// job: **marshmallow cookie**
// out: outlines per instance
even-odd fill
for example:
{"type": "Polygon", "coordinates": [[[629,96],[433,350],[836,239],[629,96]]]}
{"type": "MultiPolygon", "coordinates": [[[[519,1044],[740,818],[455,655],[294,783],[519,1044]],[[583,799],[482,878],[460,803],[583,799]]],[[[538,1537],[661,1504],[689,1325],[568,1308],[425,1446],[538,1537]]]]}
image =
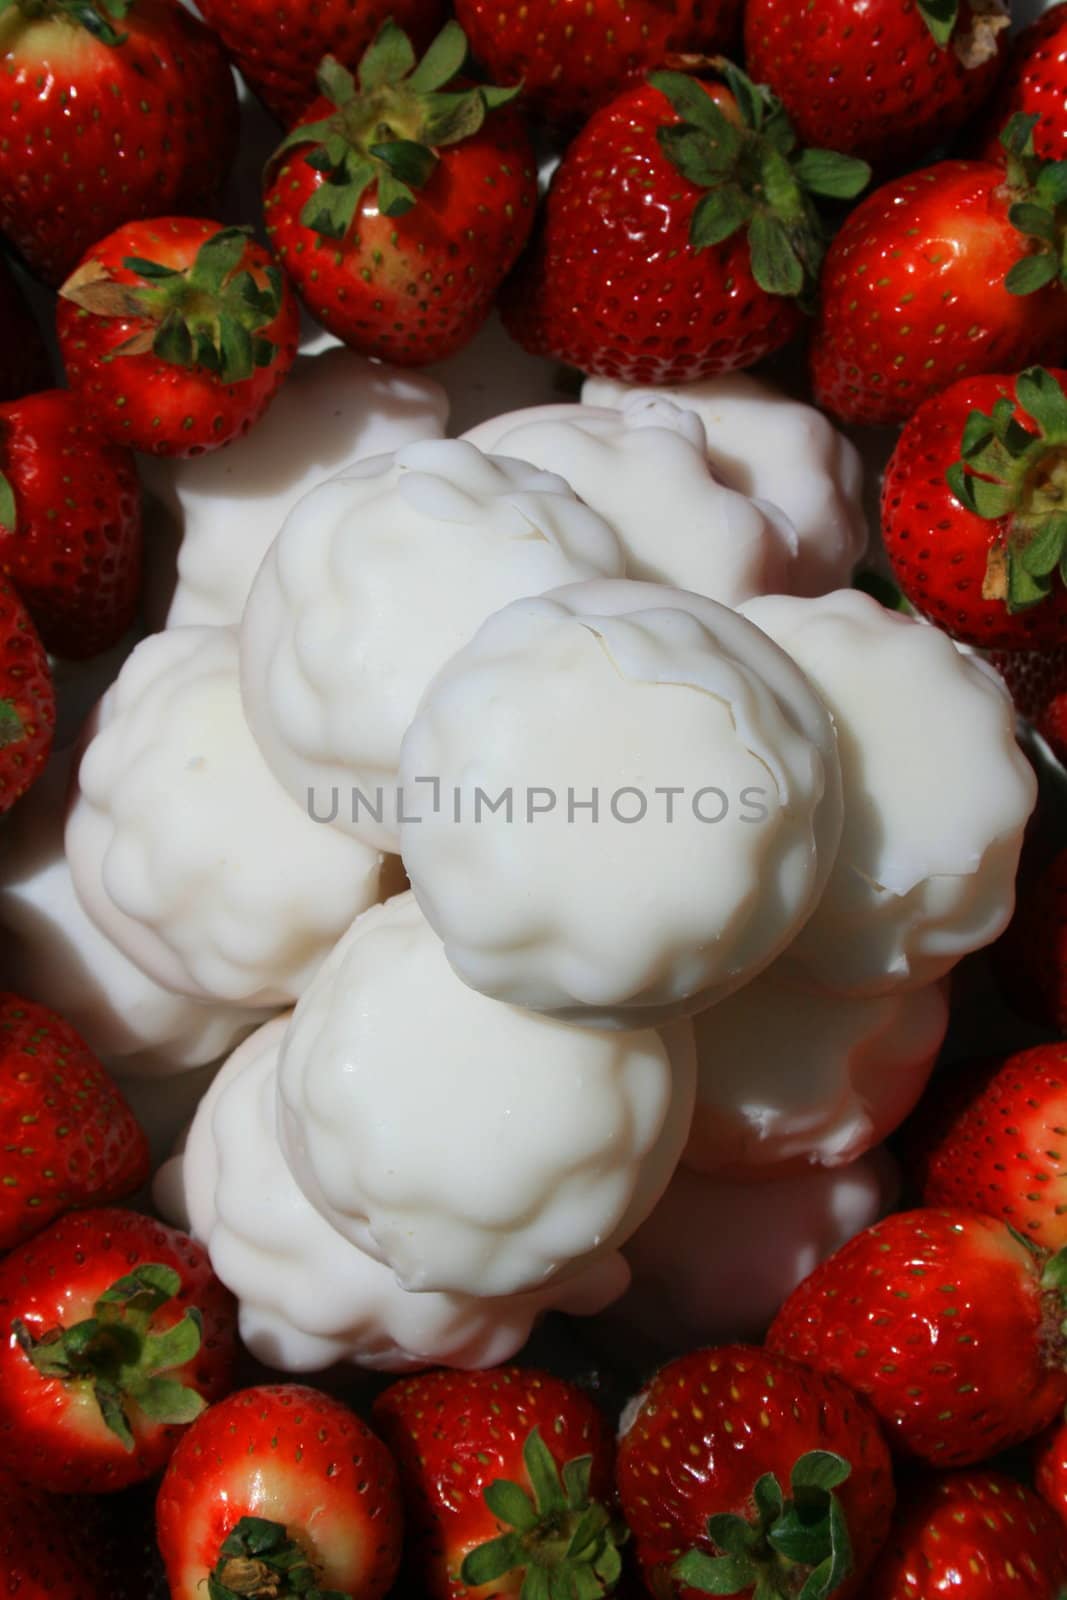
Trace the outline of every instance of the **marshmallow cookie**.
{"type": "Polygon", "coordinates": [[[280,1139],[297,1182],[327,1220],[355,1246],[388,1265],[406,1290],[497,1296],[528,1292],[580,1272],[623,1242],[651,1210],[675,1169],[688,1135],[696,1076],[689,1024],[624,1033],[578,1029],[489,1001],[457,979],[410,893],[367,912],[341,941],[301,1000],[282,1045],[278,1078],[282,1109],[280,1139]]]}
{"type": "Polygon", "coordinates": [[[845,819],[841,848],[823,899],[789,950],[789,963],[809,981],[843,994],[882,994],[899,987],[922,987],[940,978],[965,955],[995,940],[1010,919],[1023,830],[1037,798],[1036,778],[1016,743],[1014,711],[1000,678],[980,658],[960,652],[942,631],[886,608],[862,593],[846,589],[817,599],[762,597],[746,604],[743,613],[794,657],[831,710],[837,729],[844,783],[845,819]]]}
{"type": "Polygon", "coordinates": [[[381,856],[365,844],[314,821],[274,780],[244,722],[238,679],[236,635],[234,629],[186,628],[152,636],[139,645],[100,704],[81,763],[66,829],[66,850],[75,889],[92,921],[137,965],[160,985],[197,999],[255,1008],[292,1003],[351,920],[378,898],[381,856]]]}
{"type": "Polygon", "coordinates": [[[489,996],[592,1026],[635,1027],[698,1011],[746,982],[771,963],[810,915],[831,872],[841,827],[841,791],[835,736],[828,713],[798,669],[763,633],[712,600],[664,587],[626,581],[579,585],[515,603],[491,618],[433,681],[403,742],[401,849],[414,892],[460,978],[489,996]]]}
{"type": "Polygon", "coordinates": [[[815,407],[795,400],[747,373],[729,373],[694,382],[661,388],[631,386],[614,379],[589,377],[582,390],[583,405],[620,409],[631,423],[671,401],[699,416],[705,427],[707,459],[717,479],[742,495],[779,509],[788,520],[797,540],[788,583],[781,591],[811,597],[847,584],[868,543],[868,530],[862,502],[863,474],[860,456],[854,445],[815,407]]]}
{"type": "Polygon", "coordinates": [[[396,790],[400,743],[429,679],[487,616],[511,600],[581,578],[621,575],[624,557],[614,532],[559,479],[520,462],[485,456],[468,442],[428,441],[360,465],[315,490],[292,512],[256,578],[241,627],[241,677],[248,721],[272,770],[300,804],[382,849],[396,850],[399,812],[396,790]]]}
{"type": "Polygon", "coordinates": [[[587,1315],[603,1308],[625,1289],[629,1274],[619,1253],[608,1253],[572,1279],[524,1294],[501,1297],[409,1292],[400,1287],[389,1268],[364,1253],[327,1222],[300,1191],[284,1159],[277,1137],[277,1061],[289,1018],[280,1018],[259,1030],[226,1063],[199,1106],[182,1150],[158,1173],[154,1195],[162,1213],[206,1245],[216,1274],[238,1298],[241,1338],[252,1354],[271,1366],[290,1372],[320,1370],[341,1360],[392,1372],[433,1365],[482,1368],[510,1359],[525,1342],[536,1319],[550,1308],[587,1315]]]}

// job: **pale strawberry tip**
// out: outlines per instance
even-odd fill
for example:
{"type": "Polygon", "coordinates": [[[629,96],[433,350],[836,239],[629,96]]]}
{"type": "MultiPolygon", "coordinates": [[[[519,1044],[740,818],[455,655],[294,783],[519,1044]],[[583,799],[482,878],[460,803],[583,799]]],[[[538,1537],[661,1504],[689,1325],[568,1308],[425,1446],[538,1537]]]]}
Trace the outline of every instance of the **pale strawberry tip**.
{"type": "Polygon", "coordinates": [[[134,0],[100,0],[99,5],[92,0],[2,0],[1,0],[0,15],[16,3],[25,17],[31,21],[41,17],[62,17],[76,23],[100,42],[109,46],[119,46],[125,43],[127,35],[118,31],[113,24],[124,20],[134,0]]]}
{"type": "Polygon", "coordinates": [[[319,1587],[318,1571],[304,1546],[291,1536],[283,1524],[252,1516],[243,1516],[220,1547],[218,1562],[208,1579],[208,1600],[296,1600],[354,1600],[345,1592],[319,1587]]]}

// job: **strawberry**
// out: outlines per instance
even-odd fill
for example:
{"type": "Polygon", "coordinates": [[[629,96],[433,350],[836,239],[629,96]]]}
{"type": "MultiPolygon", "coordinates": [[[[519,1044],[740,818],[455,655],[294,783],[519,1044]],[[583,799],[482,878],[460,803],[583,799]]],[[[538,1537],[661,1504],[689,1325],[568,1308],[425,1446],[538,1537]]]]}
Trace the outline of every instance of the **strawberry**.
{"type": "Polygon", "coordinates": [[[56,718],[55,695],[46,653],[25,607],[7,581],[0,577],[0,816],[9,809],[43,772],[52,744],[56,718]]]}
{"type": "Polygon", "coordinates": [[[14,276],[4,260],[0,256],[0,402],[9,401],[36,390],[50,387],[52,382],[50,365],[38,325],[14,276]]]}
{"type": "Polygon", "coordinates": [[[863,1600],[928,1600],[951,1595],[954,1600],[1057,1600],[1067,1579],[1067,1534],[1033,1491],[998,1471],[973,1470],[916,1479],[903,1494],[886,1549],[872,1573],[863,1600]]]}
{"type": "MultiPolygon", "coordinates": [[[[1009,928],[996,948],[997,970],[1007,999],[1016,1011],[1067,1036],[1067,849],[1033,877],[1019,885],[1015,914],[1009,928]]],[[[1067,1122],[1067,1100],[1062,1117],[1053,1115],[1053,1124],[1067,1122]]],[[[1067,1244],[1067,1231],[1061,1243],[1067,1244]]]]}
{"type": "Polygon", "coordinates": [[[235,1348],[235,1305],[215,1276],[203,1247],[177,1231],[131,1211],[101,1209],[70,1213],[10,1253],[0,1264],[0,1462],[30,1484],[63,1492],[108,1492],[149,1477],[165,1465],[184,1427],[228,1389],[235,1348]]]}
{"type": "Polygon", "coordinates": [[[279,268],[245,228],[223,228],[203,219],[163,218],[127,224],[94,245],[62,288],[57,313],[59,343],[71,387],[91,408],[96,424],[114,441],[157,455],[192,456],[220,448],[246,433],[264,412],[295,360],[300,323],[295,297],[279,268]]]}
{"type": "Polygon", "coordinates": [[[90,1529],[58,1499],[25,1486],[0,1469],[0,1592],[25,1600],[114,1600],[114,1591],[109,1584],[104,1566],[93,1546],[90,1529]]]}
{"type": "Polygon", "coordinates": [[[1059,506],[1067,484],[1067,399],[1060,385],[1067,372],[1031,368],[1016,376],[968,376],[923,403],[905,426],[884,475],[882,498],[882,538],[898,584],[912,605],[957,638],[973,645],[1008,649],[1049,646],[1067,637],[1067,515],[1059,506]]]}
{"type": "Polygon", "coordinates": [[[843,1597],[861,1592],[859,1586],[888,1531],[895,1496],[889,1453],[870,1409],[841,1383],[753,1347],[738,1345],[692,1352],[664,1366],[635,1404],[619,1445],[617,1472],[620,1499],[649,1589],[654,1595],[755,1594],[761,1600],[796,1595],[843,1597]]]}
{"type": "Polygon", "coordinates": [[[610,1512],[613,1453],[608,1425],[590,1399],[572,1385],[542,1372],[506,1367],[484,1372],[435,1371],[399,1381],[374,1401],[373,1420],[398,1461],[409,1529],[406,1551],[411,1591],[427,1595],[430,1600],[458,1600],[474,1588],[482,1600],[507,1593],[603,1595],[613,1590],[621,1567],[610,1512]]]}
{"type": "Polygon", "coordinates": [[[1067,763],[1067,645],[1049,649],[993,653],[991,660],[1006,682],[1019,714],[1034,725],[1061,762],[1067,763]]]}
{"type": "Polygon", "coordinates": [[[536,197],[535,158],[523,123],[507,103],[518,91],[455,84],[466,54],[466,39],[453,21],[443,29],[419,64],[403,30],[387,22],[361,61],[357,80],[334,58],[324,60],[318,76],[320,95],[278,148],[269,167],[264,207],[269,238],[312,314],[341,340],[364,353],[409,366],[447,357],[470,340],[489,314],[498,285],[520,252],[532,226],[536,197]]]}
{"type": "Polygon", "coordinates": [[[92,243],[128,220],[178,210],[212,210],[236,148],[237,106],[231,72],[219,41],[176,0],[9,0],[0,17],[0,119],[6,134],[0,145],[0,226],[35,272],[54,285],[62,281],[92,243]]]}
{"type": "Polygon", "coordinates": [[[679,55],[710,56],[734,43],[740,9],[738,0],[587,0],[528,0],[525,5],[504,9],[497,0],[456,0],[455,12],[467,35],[473,52],[495,79],[523,82],[524,100],[542,116],[562,125],[579,123],[654,68],[679,55]]]}
{"type": "Polygon", "coordinates": [[[945,1466],[970,1464],[1038,1433],[1067,1401],[1067,1373],[1064,1369],[1064,1265],[992,1218],[950,1210],[918,1210],[894,1215],[860,1233],[818,1267],[786,1300],[767,1336],[768,1349],[837,1375],[870,1401],[900,1454],[945,1466]]]}
{"type": "Polygon", "coordinates": [[[646,85],[625,91],[595,115],[569,146],[553,179],[536,245],[505,291],[502,307],[507,329],[531,353],[553,356],[595,374],[642,384],[680,383],[751,364],[787,343],[801,327],[800,303],[817,279],[824,242],[812,195],[853,196],[867,183],[866,165],[825,151],[797,151],[795,136],[779,103],[727,63],[724,84],[707,85],[676,71],[655,71],[646,85]]]}
{"type": "Polygon", "coordinates": [[[239,1596],[308,1596],[308,1600],[379,1600],[393,1583],[401,1552],[401,1507],[395,1464],[379,1439],[353,1412],[336,1400],[301,1384],[278,1384],[241,1390],[205,1413],[181,1440],[166,1471],[157,1502],[157,1537],[165,1561],[172,1600],[235,1600],[239,1596]]]}
{"type": "Polygon", "coordinates": [[[1067,1422],[1060,1417],[1036,1443],[1033,1458],[1035,1488],[1045,1502],[1057,1514],[1062,1524],[1067,1524],[1067,1422]]]}
{"type": "Polygon", "coordinates": [[[780,0],[748,0],[745,11],[745,46],[748,71],[781,98],[800,136],[883,164],[888,157],[898,167],[929,150],[959,129],[994,88],[1002,62],[1010,19],[1007,6],[975,0],[815,0],[783,6],[780,0]]]}
{"type": "Polygon", "coordinates": [[[1014,118],[1004,134],[1008,170],[989,162],[945,161],[881,186],[850,214],[828,250],[822,272],[820,302],[811,349],[811,369],[816,401],[845,421],[867,423],[903,422],[926,399],[965,375],[1016,370],[1039,358],[1055,360],[1067,344],[1067,298],[1060,283],[1060,262],[1053,241],[1067,214],[1067,167],[1043,164],[1032,155],[1029,118],[1014,118]]]}
{"type": "Polygon", "coordinates": [[[1038,118],[1032,133],[1037,155],[1058,161],[1067,158],[1067,4],[1060,3],[1052,6],[1016,36],[1011,47],[1007,68],[1001,80],[988,119],[988,136],[980,152],[985,159],[998,160],[1003,156],[998,142],[1000,130],[1013,114],[1021,113],[1038,118]]]}
{"type": "Polygon", "coordinates": [[[149,1152],[146,1137],[118,1087],[72,1026],[47,1008],[11,994],[0,994],[0,1250],[9,1250],[49,1224],[56,1216],[75,1207],[110,1203],[137,1190],[149,1177],[149,1152]]]}
{"type": "Polygon", "coordinates": [[[93,655],[114,646],[134,621],[139,599],[142,561],[140,485],[131,452],[109,442],[86,421],[85,406],[69,391],[49,390],[0,407],[0,571],[15,584],[48,651],[74,660],[93,655]]]}

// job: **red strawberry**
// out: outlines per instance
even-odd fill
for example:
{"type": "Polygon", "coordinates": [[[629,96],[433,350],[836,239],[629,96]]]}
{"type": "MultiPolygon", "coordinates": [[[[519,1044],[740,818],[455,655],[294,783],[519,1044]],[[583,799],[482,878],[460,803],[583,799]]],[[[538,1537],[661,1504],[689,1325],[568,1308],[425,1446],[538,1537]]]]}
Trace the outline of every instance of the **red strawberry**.
{"type": "Polygon", "coordinates": [[[800,152],[780,105],[733,67],[725,68],[729,89],[673,72],[655,72],[647,85],[626,91],[597,113],[569,146],[551,184],[542,225],[532,252],[506,288],[502,307],[509,332],[532,353],[556,357],[589,372],[644,384],[678,383],[751,364],[790,341],[802,323],[798,303],[815,282],[823,249],[823,234],[811,198],[812,194],[855,195],[870,176],[866,165],[822,151],[800,152]],[[769,200],[765,171],[774,173],[775,200],[769,200]]]}
{"type": "Polygon", "coordinates": [[[1060,508],[1060,496],[1067,487],[1067,462],[1060,462],[1067,442],[1067,398],[1059,386],[1067,372],[1031,368],[1017,376],[965,377],[923,404],[905,426],[885,473],[882,496],[882,538],[897,581],[911,604],[957,638],[974,645],[1009,649],[1050,646],[1067,638],[1067,516],[1060,508]]]}
{"type": "Polygon", "coordinates": [[[163,218],[127,224],[93,246],[62,289],[57,312],[58,339],[70,383],[103,431],[115,441],[157,455],[192,456],[220,448],[246,433],[264,412],[295,360],[299,328],[295,295],[269,254],[242,228],[224,228],[202,219],[163,218]]]}
{"type": "Polygon", "coordinates": [[[17,0],[5,10],[0,38],[0,119],[6,134],[0,145],[0,226],[36,273],[58,285],[92,243],[128,220],[178,210],[211,211],[236,148],[237,108],[231,72],[218,39],[175,0],[17,0]]]}
{"type": "Polygon", "coordinates": [[[804,1592],[839,1599],[861,1592],[859,1585],[886,1536],[895,1499],[889,1453],[872,1413],[844,1384],[752,1347],[740,1345],[691,1352],[661,1369],[641,1398],[619,1445],[617,1476],[621,1502],[649,1588],[654,1595],[755,1594],[762,1600],[804,1592]]]}
{"type": "Polygon", "coordinates": [[[21,1484],[0,1469],[0,1592],[24,1600],[114,1600],[114,1592],[108,1581],[87,1527],[62,1501],[21,1484]]]}
{"type": "Polygon", "coordinates": [[[1056,648],[1021,652],[993,653],[993,663],[1006,682],[1019,713],[1034,725],[1061,762],[1067,763],[1067,645],[1056,648]]]}
{"type": "Polygon", "coordinates": [[[932,1600],[943,1595],[956,1600],[1055,1600],[1067,1578],[1067,1535],[1033,1492],[1004,1474],[987,1469],[918,1478],[903,1494],[887,1547],[871,1575],[863,1600],[932,1600]]]}
{"type": "Polygon", "coordinates": [[[745,42],[748,71],[781,98],[801,137],[884,164],[887,158],[898,167],[924,153],[961,127],[993,89],[1000,69],[1010,19],[1007,7],[984,0],[953,0],[946,6],[934,0],[815,0],[783,6],[780,0],[748,0],[745,12],[745,42]]]}
{"type": "Polygon", "coordinates": [[[272,112],[288,126],[317,98],[316,73],[323,56],[332,55],[348,68],[355,68],[385,21],[390,19],[407,31],[418,49],[426,48],[442,24],[447,10],[442,0],[322,0],[312,8],[300,0],[203,0],[200,9],[209,25],[215,30],[247,81],[272,112]]]}
{"type": "Polygon", "coordinates": [[[441,32],[418,66],[407,36],[390,22],[383,28],[359,65],[359,89],[348,71],[330,57],[323,62],[318,78],[321,95],[274,153],[264,204],[268,235],[312,314],[341,340],[364,353],[412,366],[443,358],[467,343],[488,316],[498,286],[526,241],[534,215],[536,184],[534,154],[520,117],[505,104],[518,91],[462,87],[453,83],[467,53],[463,31],[452,21],[441,32]]]}
{"type": "Polygon", "coordinates": [[[356,1415],[338,1401],[302,1384],[266,1385],[241,1391],[207,1411],[183,1437],[166,1471],[157,1501],[157,1531],[173,1600],[201,1600],[205,1597],[308,1595],[308,1600],[379,1600],[393,1583],[401,1553],[401,1506],[395,1465],[382,1443],[356,1415]]]}
{"type": "MultiPolygon", "coordinates": [[[[1008,1002],[1021,1013],[1067,1036],[1067,851],[1063,851],[1031,879],[1020,883],[1015,914],[1009,928],[996,948],[997,968],[1008,1002]]],[[[1061,1116],[1054,1117],[1054,1123],[1067,1123],[1067,1098],[1061,1116]]],[[[1067,1230],[1060,1243],[1067,1244],[1067,1230]]]]}
{"type": "Polygon", "coordinates": [[[50,387],[52,382],[50,365],[38,325],[20,288],[4,259],[0,256],[0,402],[9,401],[36,390],[50,387]]]}
{"type": "Polygon", "coordinates": [[[475,1589],[482,1600],[516,1592],[527,1582],[587,1596],[611,1592],[621,1568],[609,1512],[613,1455],[610,1431],[591,1399],[572,1385],[542,1372],[506,1367],[484,1372],[434,1371],[395,1383],[375,1400],[372,1417],[399,1464],[409,1529],[406,1552],[412,1588],[434,1600],[458,1600],[475,1589]]]}
{"type": "Polygon", "coordinates": [[[1014,113],[1021,113],[1038,117],[1032,134],[1037,155],[1055,160],[1067,159],[1067,4],[1061,3],[1050,7],[1028,27],[1018,34],[1011,47],[1007,69],[1000,83],[988,120],[989,134],[981,153],[986,159],[999,160],[1002,156],[999,140],[1000,129],[1014,113]]]}
{"type": "Polygon", "coordinates": [[[0,1462],[29,1483],[63,1492],[107,1492],[150,1477],[166,1463],[184,1427],[228,1390],[235,1349],[235,1305],[215,1276],[203,1248],[179,1232],[133,1212],[101,1209],[71,1213],[10,1253],[0,1267],[0,1462]]]}
{"type": "Polygon", "coordinates": [[[110,443],[87,422],[85,406],[70,391],[50,390],[0,407],[0,569],[17,587],[48,650],[73,659],[91,656],[116,644],[134,620],[139,598],[142,560],[140,486],[132,454],[110,443]]]}
{"type": "Polygon", "coordinates": [[[1030,1245],[997,1220],[960,1211],[922,1210],[893,1215],[856,1236],[820,1266],[789,1296],[768,1333],[767,1348],[841,1377],[872,1403],[899,1453],[945,1466],[970,1464],[1038,1433],[1065,1403],[1063,1263],[1030,1245]]]}
{"type": "Polygon", "coordinates": [[[43,771],[52,745],[56,713],[54,691],[48,661],[42,643],[23,604],[9,584],[0,577],[0,815],[9,810],[43,771]]]}
{"type": "Polygon", "coordinates": [[[137,1190],[149,1177],[149,1152],[146,1138],[119,1088],[73,1028],[49,1009],[11,994],[0,994],[0,1250],[9,1250],[49,1224],[56,1216],[75,1207],[110,1203],[137,1190]]]}
{"type": "Polygon", "coordinates": [[[988,162],[945,161],[877,188],[849,215],[826,255],[811,356],[813,385],[818,403],[846,421],[867,423],[904,421],[926,399],[965,375],[1016,370],[1037,359],[1055,360],[1067,345],[1067,298],[1059,282],[1060,265],[1051,240],[1063,222],[1065,169],[1045,167],[1028,153],[1028,120],[1015,118],[1005,136],[1012,150],[1007,170],[988,162]]]}
{"type": "Polygon", "coordinates": [[[1036,1489],[1048,1506],[1052,1508],[1063,1524],[1067,1524],[1067,1422],[1060,1418],[1038,1441],[1034,1454],[1034,1480],[1036,1489]]]}
{"type": "Polygon", "coordinates": [[[497,0],[456,0],[455,10],[476,57],[501,81],[523,80],[524,100],[549,120],[566,124],[586,120],[594,111],[645,76],[647,70],[680,55],[709,56],[733,44],[740,10],[738,0],[587,0],[534,0],[505,10],[497,0]]]}

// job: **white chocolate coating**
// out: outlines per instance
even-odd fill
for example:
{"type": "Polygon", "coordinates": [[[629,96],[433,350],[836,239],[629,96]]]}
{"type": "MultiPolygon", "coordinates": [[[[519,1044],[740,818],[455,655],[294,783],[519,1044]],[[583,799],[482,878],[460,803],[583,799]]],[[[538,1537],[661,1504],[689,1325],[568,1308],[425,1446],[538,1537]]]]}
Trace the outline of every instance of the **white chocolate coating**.
{"type": "Polygon", "coordinates": [[[81,764],[66,831],[67,854],[77,893],[96,924],[157,983],[196,998],[257,1007],[292,1003],[353,917],[377,899],[381,857],[362,843],[310,819],[273,779],[244,723],[238,678],[236,633],[233,629],[187,628],[154,635],[137,647],[99,707],[81,764]]]}
{"type": "Polygon", "coordinates": [[[785,516],[771,507],[763,506],[719,482],[709,468],[705,430],[698,414],[661,398],[622,411],[575,404],[533,408],[485,421],[463,436],[483,450],[527,460],[564,478],[581,498],[615,528],[625,553],[627,576],[697,592],[732,607],[760,593],[790,592],[790,572],[797,539],[785,516]]]}
{"type": "Polygon", "coordinates": [[[882,607],[866,594],[845,589],[815,600],[768,596],[747,603],[742,611],[794,657],[829,706],[837,727],[845,794],[845,826],[837,862],[821,903],[790,949],[788,960],[810,980],[838,993],[875,994],[933,983],[966,954],[993,941],[1006,925],[1014,905],[1014,882],[1025,824],[1035,804],[1037,788],[1034,772],[1016,745],[1014,710],[997,674],[976,656],[961,653],[942,631],[882,607]]]}
{"type": "Polygon", "coordinates": [[[658,586],[622,581],[578,585],[514,604],[490,619],[431,685],[404,742],[400,776],[411,821],[402,827],[402,852],[414,891],[460,977],[489,996],[594,1026],[636,1026],[699,1010],[768,966],[810,914],[832,867],[842,818],[835,736],[826,710],[788,658],[735,613],[707,599],[658,586]],[[493,800],[510,791],[514,807],[488,811],[477,791],[493,800]],[[431,785],[418,780],[431,773],[440,780],[439,806],[431,785]]]}
{"type": "Polygon", "coordinates": [[[778,964],[727,999],[692,1018],[698,1058],[697,1106],[684,1161],[693,1168],[725,1177],[757,1178],[778,1176],[788,1162],[836,1167],[854,1161],[889,1136],[919,1100],[932,1070],[948,1024],[948,1000],[938,984],[877,997],[851,998],[799,986],[784,976],[778,964]]]}
{"type": "Polygon", "coordinates": [[[411,894],[366,913],[336,948],[302,999],[283,1044],[279,1072],[282,1144],[300,1187],[333,1225],[358,1247],[389,1265],[405,1289],[499,1296],[540,1289],[616,1248],[649,1212],[676,1167],[690,1129],[695,1074],[691,1030],[685,1023],[665,1032],[603,1033],[574,1028],[487,1000],[457,980],[411,894]]]}
{"type": "Polygon", "coordinates": [[[238,1298],[241,1336],[252,1354],[270,1365],[291,1372],[319,1370],[341,1360],[392,1372],[435,1364],[480,1368],[507,1360],[520,1349],[538,1315],[551,1308],[585,1315],[601,1309],[625,1288],[628,1273],[617,1252],[597,1260],[583,1275],[534,1294],[495,1298],[404,1291],[387,1267],[367,1256],[328,1223],[303,1195],[287,1166],[277,1139],[277,1059],[289,1018],[282,1017],[259,1030],[227,1062],[199,1106],[182,1151],[158,1173],[154,1195],[165,1216],[206,1244],[216,1273],[238,1298]]]}
{"type": "Polygon", "coordinates": [[[816,407],[795,400],[747,373],[731,373],[665,388],[632,387],[612,379],[588,378],[582,390],[582,402],[593,407],[614,407],[639,415],[645,407],[660,405],[665,398],[697,413],[705,424],[708,459],[717,478],[738,492],[781,509],[797,535],[797,552],[785,592],[814,596],[847,584],[868,543],[868,530],[862,502],[863,470],[858,450],[816,407]]]}
{"type": "Polygon", "coordinates": [[[380,848],[396,850],[396,774],[401,740],[428,681],[488,615],[512,599],[581,578],[622,573],[623,555],[613,531],[558,478],[519,462],[487,457],[462,440],[425,442],[360,465],[313,491],[290,515],[256,578],[241,628],[241,678],[248,720],[273,771],[303,806],[312,794],[314,811],[380,848]],[[370,806],[352,802],[355,791],[371,798],[370,806]]]}

